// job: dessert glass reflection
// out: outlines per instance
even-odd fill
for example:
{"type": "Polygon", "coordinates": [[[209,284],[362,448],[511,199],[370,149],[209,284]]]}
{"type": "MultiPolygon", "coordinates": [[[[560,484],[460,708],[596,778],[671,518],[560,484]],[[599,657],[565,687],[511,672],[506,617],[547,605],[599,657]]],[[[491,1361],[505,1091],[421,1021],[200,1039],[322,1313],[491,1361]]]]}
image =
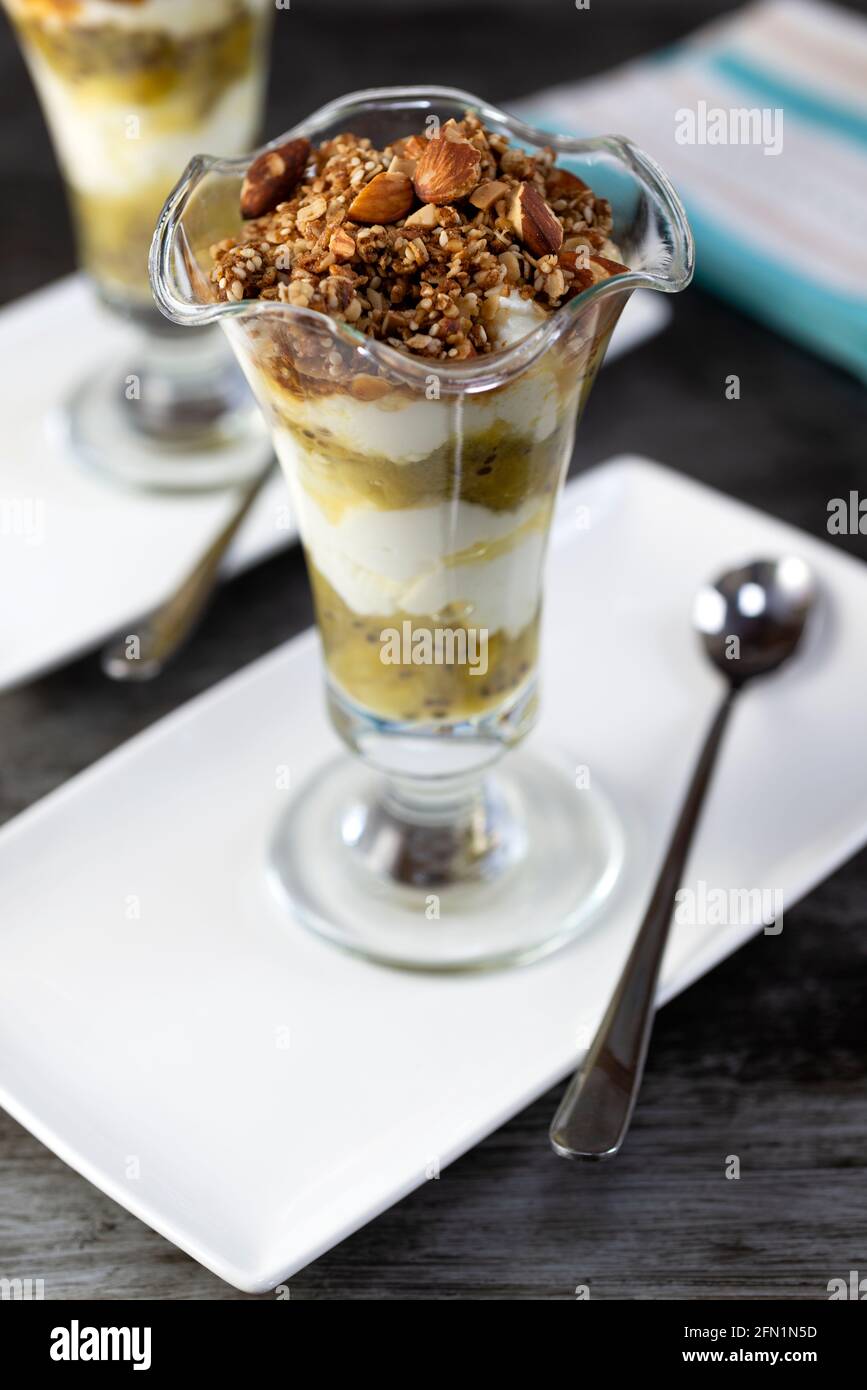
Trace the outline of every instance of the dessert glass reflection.
{"type": "Polygon", "coordinates": [[[267,439],[256,407],[220,335],[207,332],[194,338],[177,335],[155,309],[148,279],[148,252],[156,219],[183,163],[203,148],[238,156],[256,139],[262,111],[272,0],[5,0],[42,105],[68,192],[80,260],[104,304],[140,326],[139,346],[131,361],[102,371],[74,394],[66,422],[74,445],[88,460],[127,482],[159,487],[220,486],[253,473],[268,456],[267,439]]]}
{"type": "Polygon", "coordinates": [[[271,872],[307,924],[351,950],[387,963],[426,969],[472,969],[534,958],[574,936],[611,889],[623,850],[617,821],[601,791],[575,788],[575,757],[511,749],[534,724],[544,559],[558,492],[571,455],[574,432],[617,318],[635,287],[679,291],[692,275],[692,243],[682,208],[666,179],[648,158],[623,139],[569,140],[533,130],[464,92],[410,87],[360,93],[332,104],[247,161],[195,159],[167,203],[154,239],[150,271],[158,304],[178,323],[221,322],[262,408],[287,478],[313,588],[332,723],[357,758],[341,758],[310,777],[279,824],[271,850],[271,872]]]}

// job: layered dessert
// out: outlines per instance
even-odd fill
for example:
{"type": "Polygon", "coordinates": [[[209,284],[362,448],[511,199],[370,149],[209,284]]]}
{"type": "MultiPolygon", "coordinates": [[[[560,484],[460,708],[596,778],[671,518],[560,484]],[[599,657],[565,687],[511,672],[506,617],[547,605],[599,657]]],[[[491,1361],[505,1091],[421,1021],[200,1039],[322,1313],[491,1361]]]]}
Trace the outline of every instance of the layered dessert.
{"type": "Polygon", "coordinates": [[[267,30],[273,10],[272,0],[3,0],[15,25],[45,112],[70,194],[82,261],[108,299],[122,306],[152,307],[147,271],[148,252],[155,222],[180,169],[193,154],[206,149],[239,155],[255,138],[262,106],[267,30]]]}
{"type": "Polygon", "coordinates": [[[200,292],[239,307],[223,320],[254,390],[269,415],[305,547],[332,689],[364,714],[406,726],[454,727],[502,712],[531,690],[536,662],[544,553],[557,491],[570,456],[577,416],[625,294],[597,297],[582,317],[565,309],[576,296],[628,269],[612,236],[611,206],[573,172],[557,166],[553,150],[526,154],[471,113],[382,146],[349,132],[313,148],[301,138],[268,150],[251,164],[241,189],[238,223],[211,250],[210,281],[200,292]],[[565,330],[552,341],[537,332],[560,312],[565,330]]]}

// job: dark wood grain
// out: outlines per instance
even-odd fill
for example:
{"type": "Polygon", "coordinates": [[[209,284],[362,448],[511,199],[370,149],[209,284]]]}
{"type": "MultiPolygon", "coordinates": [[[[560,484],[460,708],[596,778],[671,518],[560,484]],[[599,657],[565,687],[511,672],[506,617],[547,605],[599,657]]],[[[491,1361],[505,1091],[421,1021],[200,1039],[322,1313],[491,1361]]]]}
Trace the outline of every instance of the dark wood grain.
{"type": "MultiPolygon", "coordinates": [[[[783,936],[756,940],[666,1008],[658,1020],[637,1118],[622,1156],[609,1165],[576,1168],[551,1156],[545,1135],[557,1094],[552,1092],[420,1190],[292,1279],[292,1297],[302,1299],[570,1299],[578,1283],[589,1283],[594,1299],[823,1298],[829,1278],[867,1267],[867,1027],[867,853],[861,853],[787,916],[783,936]],[[728,1182],[723,1167],[729,1154],[740,1156],[742,1177],[728,1182]]],[[[582,427],[573,468],[582,469],[618,451],[638,450],[822,536],[828,499],[865,486],[867,410],[862,386],[694,289],[676,304],[674,327],[663,337],[606,370],[582,427]],[[725,401],[724,380],[733,371],[742,379],[741,401],[725,401]]],[[[674,39],[727,4],[680,0],[597,0],[579,16],[567,0],[359,5],[297,0],[278,20],[269,128],[278,130],[341,89],[403,79],[447,81],[482,89],[497,101],[599,69],[674,39]],[[374,39],[378,13],[388,17],[388,45],[374,39]]],[[[0,818],[6,819],[156,719],[308,624],[312,610],[300,556],[292,552],[227,586],[184,658],[153,686],[121,688],[104,681],[92,656],[0,700],[0,818]]],[[[77,1176],[0,1112],[0,1273],[45,1278],[48,1298],[242,1299],[77,1176]]],[[[22,64],[5,27],[0,34],[0,176],[15,190],[3,226],[0,299],[9,300],[72,268],[73,256],[52,157],[22,64]]],[[[863,536],[834,542],[867,559],[863,536]]]]}

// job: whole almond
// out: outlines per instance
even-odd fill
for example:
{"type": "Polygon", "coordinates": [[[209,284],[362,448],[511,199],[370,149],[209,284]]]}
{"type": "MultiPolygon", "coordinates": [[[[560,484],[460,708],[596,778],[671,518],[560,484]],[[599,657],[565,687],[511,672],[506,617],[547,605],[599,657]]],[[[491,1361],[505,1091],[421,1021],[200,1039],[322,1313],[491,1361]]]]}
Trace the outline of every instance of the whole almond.
{"type": "Polygon", "coordinates": [[[378,174],[367,184],[363,186],[348,208],[348,217],[354,221],[369,224],[389,224],[397,221],[407,213],[413,202],[413,184],[411,179],[404,174],[383,172],[378,174]]]}
{"type": "Polygon", "coordinates": [[[294,139],[275,149],[265,151],[255,159],[248,169],[242,185],[240,203],[242,216],[246,219],[257,218],[273,210],[291,194],[303,175],[310,153],[310,142],[305,139],[294,139]]]}
{"type": "Polygon", "coordinates": [[[467,196],[478,185],[481,166],[481,154],[474,146],[465,141],[438,137],[430,140],[416,167],[414,182],[416,194],[423,202],[438,205],[451,203],[467,196]]]}
{"type": "Polygon", "coordinates": [[[562,245],[564,235],[562,225],[552,210],[532,184],[524,182],[515,191],[509,210],[509,221],[521,241],[534,256],[541,256],[557,252],[562,245]]]}
{"type": "Polygon", "coordinates": [[[548,172],[546,183],[546,189],[549,196],[554,199],[567,198],[573,198],[582,192],[590,191],[588,185],[576,175],[568,170],[555,167],[548,172]]]}

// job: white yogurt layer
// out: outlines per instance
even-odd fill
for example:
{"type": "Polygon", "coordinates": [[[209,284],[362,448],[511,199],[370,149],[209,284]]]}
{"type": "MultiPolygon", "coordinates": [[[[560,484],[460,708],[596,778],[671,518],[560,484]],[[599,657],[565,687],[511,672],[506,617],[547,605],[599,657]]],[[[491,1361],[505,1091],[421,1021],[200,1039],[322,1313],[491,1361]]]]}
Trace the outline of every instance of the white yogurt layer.
{"type": "Polygon", "coordinates": [[[501,422],[537,442],[547,438],[559,424],[561,405],[556,378],[543,368],[494,393],[433,401],[408,399],[404,396],[386,397],[383,401],[361,402],[345,394],[305,399],[280,394],[280,411],[291,418],[299,429],[329,430],[336,445],[361,455],[385,458],[396,464],[416,463],[451,441],[486,432],[501,422]]]}
{"type": "MultiPolygon", "coordinates": [[[[318,448],[327,454],[329,441],[315,445],[299,439],[299,429],[330,430],[336,444],[370,458],[373,469],[377,458],[410,465],[450,442],[459,455],[458,441],[503,424],[538,442],[549,437],[575,402],[565,401],[553,372],[545,362],[495,393],[432,401],[397,396],[380,401],[360,402],[342,392],[306,400],[278,390],[258,369],[242,327],[228,326],[254,391],[276,394],[280,411],[292,419],[294,428],[274,426],[275,448],[289,481],[299,530],[313,564],[351,610],[361,616],[432,616],[458,604],[465,623],[515,637],[536,617],[551,499],[532,497],[513,511],[498,511],[461,500],[389,510],[362,503],[346,509],[334,520],[300,482],[304,456],[318,448]]],[[[514,341],[535,327],[544,311],[518,300],[508,318],[524,325],[514,341]]]]}
{"type": "MultiPolygon", "coordinates": [[[[449,442],[487,432],[499,424],[507,426],[536,443],[551,436],[572,404],[563,400],[560,385],[550,365],[544,361],[508,385],[492,392],[427,400],[420,390],[418,400],[395,394],[378,401],[360,401],[342,391],[331,396],[306,398],[293,396],[257,379],[257,369],[251,361],[246,368],[252,383],[260,390],[276,391],[280,412],[292,419],[298,430],[330,431],[336,445],[359,455],[383,457],[398,465],[418,462],[449,442]]],[[[545,311],[530,303],[530,313],[522,307],[504,310],[504,321],[524,326],[513,341],[518,341],[533,329],[545,311]]],[[[246,355],[245,345],[239,336],[238,347],[246,355]]]]}
{"type": "Polygon", "coordinates": [[[82,99],[75,88],[61,79],[44,61],[36,57],[32,61],[34,76],[65,174],[74,187],[85,193],[122,196],[159,182],[170,188],[189,159],[199,151],[229,156],[244,153],[255,134],[263,76],[254,69],[230,85],[202,120],[173,129],[164,118],[168,103],[133,110],[129,104],[82,99]]]}
{"type": "Polygon", "coordinates": [[[509,550],[481,563],[460,565],[420,576],[403,596],[402,610],[412,616],[437,614],[449,600],[467,604],[467,610],[462,618],[463,624],[486,630],[489,635],[501,632],[511,639],[517,637],[535,617],[539,605],[546,540],[544,531],[534,530],[527,533],[509,550]]]}
{"type": "MultiPolygon", "coordinates": [[[[159,30],[177,36],[191,35],[217,27],[231,18],[240,11],[239,0],[145,0],[140,4],[119,4],[104,0],[79,0],[79,4],[64,6],[50,0],[8,0],[10,10],[14,17],[47,19],[58,27],[95,27],[109,24],[118,29],[145,31],[159,30]]],[[[273,7],[273,0],[244,0],[247,11],[262,13],[273,7]]]]}
{"type": "Polygon", "coordinates": [[[549,503],[534,497],[512,512],[498,512],[466,501],[444,502],[424,507],[389,510],[361,506],[350,509],[334,523],[296,480],[294,440],[281,430],[275,440],[278,455],[288,473],[299,530],[312,561],[350,609],[360,616],[389,616],[401,610],[410,615],[435,615],[451,604],[463,605],[466,623],[515,636],[532,620],[538,606],[549,503]],[[495,549],[489,558],[468,559],[470,548],[507,542],[514,537],[511,548],[495,549]]]}
{"type": "Polygon", "coordinates": [[[550,312],[533,300],[520,298],[516,292],[512,292],[508,297],[501,298],[498,316],[489,330],[496,348],[501,350],[511,346],[525,338],[550,316],[550,312]]]}

